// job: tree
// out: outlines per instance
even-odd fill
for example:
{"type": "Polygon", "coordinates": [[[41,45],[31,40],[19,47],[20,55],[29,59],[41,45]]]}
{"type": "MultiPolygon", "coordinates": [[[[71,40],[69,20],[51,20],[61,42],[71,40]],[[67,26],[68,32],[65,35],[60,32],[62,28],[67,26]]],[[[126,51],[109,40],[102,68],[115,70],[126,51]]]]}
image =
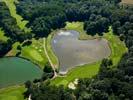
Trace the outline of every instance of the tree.
{"type": "Polygon", "coordinates": [[[25,83],[25,87],[28,88],[30,88],[32,84],[31,81],[26,81],[25,83]]]}
{"type": "Polygon", "coordinates": [[[9,39],[7,42],[3,41],[0,41],[0,57],[2,57],[10,50],[11,50],[12,47],[11,46],[12,44],[9,39]]]}
{"type": "Polygon", "coordinates": [[[53,70],[49,62],[45,64],[43,71],[47,73],[49,73],[53,72],[53,70]]]}

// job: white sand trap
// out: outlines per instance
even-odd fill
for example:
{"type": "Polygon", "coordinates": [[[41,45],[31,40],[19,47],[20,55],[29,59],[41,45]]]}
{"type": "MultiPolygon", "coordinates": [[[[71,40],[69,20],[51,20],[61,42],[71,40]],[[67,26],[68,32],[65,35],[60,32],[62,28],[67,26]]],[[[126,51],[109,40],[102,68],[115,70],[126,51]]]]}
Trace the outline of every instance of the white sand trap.
{"type": "Polygon", "coordinates": [[[78,83],[78,79],[75,79],[74,84],[77,85],[78,83]]]}
{"type": "Polygon", "coordinates": [[[70,82],[68,86],[68,88],[73,89],[73,90],[76,89],[76,85],[78,84],[78,79],[75,79],[74,82],[70,82]]]}
{"type": "Polygon", "coordinates": [[[77,88],[75,87],[74,83],[70,82],[72,83],[69,83],[68,88],[73,89],[73,90],[77,88]]]}

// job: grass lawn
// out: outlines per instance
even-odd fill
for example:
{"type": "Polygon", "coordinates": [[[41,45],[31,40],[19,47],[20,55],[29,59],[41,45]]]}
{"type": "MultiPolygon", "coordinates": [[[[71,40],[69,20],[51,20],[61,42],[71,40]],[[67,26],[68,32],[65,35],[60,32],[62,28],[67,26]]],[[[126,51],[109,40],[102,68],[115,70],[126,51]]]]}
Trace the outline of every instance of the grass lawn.
{"type": "MultiPolygon", "coordinates": [[[[71,82],[75,80],[73,79],[80,78],[90,78],[97,74],[98,73],[101,61],[91,64],[87,64],[83,66],[80,66],[76,68],[74,68],[67,73],[66,76],[62,77],[60,77],[60,76],[52,80],[51,83],[53,85],[62,85],[66,86],[71,82]]],[[[117,65],[120,60],[122,55],[127,51],[127,49],[124,43],[121,41],[120,40],[118,36],[113,35],[111,28],[110,28],[109,32],[104,35],[103,38],[107,39],[109,43],[112,53],[110,57],[108,58],[111,58],[113,61],[114,66],[117,65]]],[[[68,23],[67,25],[67,29],[75,30],[81,32],[83,31],[83,29],[79,30],[80,29],[76,26],[84,27],[82,25],[84,24],[79,22],[78,23],[76,22],[74,23],[68,23]],[[77,27],[79,29],[74,29],[77,27]],[[68,27],[69,25],[69,29],[68,27]]],[[[85,33],[84,31],[83,34],[85,33]]]]}
{"type": "Polygon", "coordinates": [[[16,0],[1,0],[5,2],[9,9],[11,14],[11,16],[15,18],[17,22],[17,25],[23,30],[27,32],[31,32],[29,31],[31,30],[24,26],[28,23],[28,21],[24,20],[23,19],[20,15],[18,15],[16,11],[16,7],[14,3],[16,2],[17,3],[19,2],[16,0]]]}
{"type": "Polygon", "coordinates": [[[46,57],[43,46],[43,40],[42,39],[38,40],[32,39],[32,44],[29,46],[22,47],[21,55],[20,56],[28,59],[37,64],[43,68],[44,66],[48,61],[48,59],[46,57]]]}
{"type": "Polygon", "coordinates": [[[7,53],[6,56],[16,56],[17,53],[21,51],[17,50],[17,47],[20,45],[22,49],[21,52],[20,57],[24,57],[24,58],[28,59],[36,64],[38,64],[42,69],[44,66],[48,61],[48,60],[45,54],[43,46],[43,39],[35,40],[34,38],[30,41],[32,41],[32,44],[27,46],[22,47],[22,46],[23,45],[18,42],[14,43],[12,47],[12,50],[7,53]]]}
{"type": "Polygon", "coordinates": [[[103,38],[107,39],[109,42],[109,43],[112,53],[110,57],[113,61],[114,66],[117,65],[121,58],[124,53],[128,51],[128,49],[126,47],[124,42],[120,41],[119,37],[115,35],[113,35],[113,31],[110,26],[109,31],[109,32],[104,34],[103,38]]]}
{"type": "Polygon", "coordinates": [[[4,32],[0,27],[0,40],[5,41],[9,40],[8,39],[8,37],[4,36],[5,33],[4,32]]]}
{"type": "Polygon", "coordinates": [[[58,63],[58,59],[55,55],[53,51],[51,46],[51,42],[53,35],[54,34],[50,34],[46,40],[46,42],[45,43],[47,52],[53,64],[57,69],[59,64],[58,63]]]}
{"type": "Polygon", "coordinates": [[[24,100],[24,96],[22,95],[23,93],[26,89],[25,90],[24,86],[18,86],[14,87],[10,87],[5,89],[0,90],[0,100],[24,100]]]}

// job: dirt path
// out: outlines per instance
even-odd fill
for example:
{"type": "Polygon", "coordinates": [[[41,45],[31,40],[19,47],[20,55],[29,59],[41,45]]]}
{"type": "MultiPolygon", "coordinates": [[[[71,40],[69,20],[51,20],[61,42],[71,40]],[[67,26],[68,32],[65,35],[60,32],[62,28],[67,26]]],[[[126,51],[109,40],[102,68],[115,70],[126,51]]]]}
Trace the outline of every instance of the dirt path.
{"type": "Polygon", "coordinates": [[[43,38],[43,45],[44,51],[48,59],[48,60],[54,71],[54,77],[53,77],[54,79],[57,75],[54,64],[52,62],[47,52],[46,47],[46,38],[43,38]]]}

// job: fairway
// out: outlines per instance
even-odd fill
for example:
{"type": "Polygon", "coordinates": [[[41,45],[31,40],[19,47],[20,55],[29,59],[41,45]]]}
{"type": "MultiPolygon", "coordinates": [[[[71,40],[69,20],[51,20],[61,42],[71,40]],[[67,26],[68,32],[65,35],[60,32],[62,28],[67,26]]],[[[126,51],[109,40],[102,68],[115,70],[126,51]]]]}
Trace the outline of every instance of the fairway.
{"type": "Polygon", "coordinates": [[[15,55],[19,52],[20,52],[22,53],[18,56],[23,57],[30,60],[32,62],[33,62],[38,65],[42,68],[44,68],[44,66],[48,61],[48,60],[45,54],[43,47],[44,43],[43,45],[43,39],[41,39],[37,40],[33,38],[31,41],[33,43],[27,46],[22,47],[24,46],[22,46],[24,42],[20,44],[19,42],[14,43],[12,47],[12,50],[7,53],[6,56],[17,56],[15,55]],[[23,50],[18,50],[17,48],[19,45],[22,49],[23,50]]]}
{"type": "Polygon", "coordinates": [[[55,54],[52,49],[51,42],[53,38],[53,33],[52,33],[46,38],[45,42],[46,43],[42,45],[45,45],[48,55],[51,60],[51,61],[53,64],[55,68],[59,68],[58,67],[59,64],[58,59],[55,55],[55,54]]]}
{"type": "Polygon", "coordinates": [[[34,39],[32,39],[32,44],[31,45],[22,47],[21,54],[20,56],[28,59],[33,62],[37,64],[42,68],[44,68],[44,66],[48,61],[48,60],[44,51],[43,44],[43,39],[38,40],[34,39]]]}
{"type": "MultiPolygon", "coordinates": [[[[75,80],[73,79],[84,78],[90,78],[97,74],[98,73],[101,62],[102,61],[94,63],[93,64],[89,64],[77,67],[78,68],[74,68],[67,73],[64,77],[60,77],[60,76],[56,78],[51,81],[51,84],[55,85],[59,86],[57,85],[62,85],[66,86],[71,82],[75,80]]],[[[109,28],[109,32],[104,34],[105,35],[101,38],[104,38],[108,40],[110,48],[111,48],[111,56],[109,58],[113,60],[113,65],[116,66],[120,60],[122,56],[126,51],[127,53],[127,49],[124,43],[125,42],[120,41],[119,37],[114,35],[113,34],[111,27],[109,28]]],[[[76,23],[68,23],[70,24],[74,24],[72,25],[70,26],[75,26],[76,23]]],[[[81,25],[82,27],[82,22],[81,25]]],[[[78,23],[79,25],[79,22],[78,23]]]]}
{"type": "Polygon", "coordinates": [[[22,56],[23,56],[27,57],[25,56],[32,58],[34,59],[32,60],[35,60],[39,62],[43,62],[43,57],[38,53],[40,52],[37,52],[34,48],[30,47],[24,47],[22,52],[22,56]]]}
{"type": "Polygon", "coordinates": [[[16,7],[14,3],[16,2],[16,3],[19,1],[15,0],[1,0],[5,2],[9,9],[11,14],[11,16],[15,18],[18,26],[23,30],[27,32],[28,32],[32,31],[26,27],[26,25],[28,22],[29,21],[23,20],[23,18],[19,15],[18,15],[16,11],[16,7]]]}
{"type": "Polygon", "coordinates": [[[1,89],[0,92],[0,100],[24,100],[24,98],[22,94],[23,94],[26,89],[25,90],[24,86],[16,86],[14,87],[9,87],[5,89],[1,89]]]}

